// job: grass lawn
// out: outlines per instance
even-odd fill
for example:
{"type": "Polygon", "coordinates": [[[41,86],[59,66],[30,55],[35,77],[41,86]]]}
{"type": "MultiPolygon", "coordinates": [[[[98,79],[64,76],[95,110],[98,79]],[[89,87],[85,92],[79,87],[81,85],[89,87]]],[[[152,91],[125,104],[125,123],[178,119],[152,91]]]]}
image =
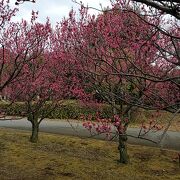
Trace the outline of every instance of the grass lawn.
{"type": "Polygon", "coordinates": [[[122,165],[117,163],[118,155],[117,144],[113,142],[106,142],[98,140],[84,139],[76,137],[49,134],[45,133],[40,133],[40,139],[39,143],[35,144],[28,142],[29,134],[30,132],[7,129],[0,128],[0,180],[12,179],[15,180],[29,180],[33,179],[40,180],[53,180],[60,179],[64,180],[69,179],[93,179],[103,180],[105,179],[109,180],[113,179],[132,180],[149,180],[160,179],[158,180],[180,179],[180,169],[178,166],[178,162],[173,161],[172,157],[177,153],[173,151],[160,151],[159,149],[140,146],[128,145],[130,160],[130,165],[122,165]]]}

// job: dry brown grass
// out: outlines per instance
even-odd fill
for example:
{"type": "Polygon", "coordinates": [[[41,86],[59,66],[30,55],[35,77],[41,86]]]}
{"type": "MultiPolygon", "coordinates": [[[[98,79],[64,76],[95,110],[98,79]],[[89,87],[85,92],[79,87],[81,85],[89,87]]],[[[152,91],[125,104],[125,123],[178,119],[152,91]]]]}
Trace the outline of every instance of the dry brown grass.
{"type": "MultiPolygon", "coordinates": [[[[169,121],[173,116],[173,114],[168,112],[162,111],[161,110],[159,114],[156,118],[156,111],[149,111],[140,109],[132,113],[132,123],[130,123],[130,127],[140,127],[143,121],[146,124],[148,124],[149,121],[153,119],[154,120],[160,125],[162,125],[164,128],[167,127],[169,121]]],[[[180,113],[176,115],[174,119],[173,119],[170,127],[169,130],[174,131],[180,132],[180,113]]]]}
{"type": "Polygon", "coordinates": [[[130,157],[130,161],[129,165],[122,165],[117,163],[118,155],[117,144],[113,142],[107,142],[98,140],[84,139],[76,137],[40,133],[40,142],[36,144],[28,143],[29,134],[30,132],[7,129],[0,128],[0,180],[5,180],[9,179],[14,180],[52,180],[81,179],[89,179],[108,180],[112,179],[133,180],[163,180],[180,179],[180,169],[177,162],[173,161],[172,157],[177,153],[173,151],[160,151],[159,149],[147,147],[128,145],[128,150],[130,157]]]}

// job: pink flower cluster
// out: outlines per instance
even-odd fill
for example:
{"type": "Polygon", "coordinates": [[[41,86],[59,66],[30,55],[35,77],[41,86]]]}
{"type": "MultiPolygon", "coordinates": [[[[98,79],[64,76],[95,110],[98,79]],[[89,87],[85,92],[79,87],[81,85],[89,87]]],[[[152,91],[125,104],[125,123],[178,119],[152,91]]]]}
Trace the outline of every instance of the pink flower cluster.
{"type": "Polygon", "coordinates": [[[109,133],[107,134],[111,133],[111,124],[109,120],[107,119],[99,119],[99,121],[93,121],[95,122],[89,121],[85,121],[83,124],[84,127],[88,130],[92,132],[92,130],[93,130],[99,134],[104,133],[109,133]]]}
{"type": "Polygon", "coordinates": [[[113,131],[111,130],[115,129],[118,134],[122,134],[124,133],[126,129],[125,126],[127,122],[128,124],[128,119],[123,120],[117,115],[115,115],[113,119],[110,119],[100,118],[99,113],[97,113],[94,121],[92,120],[92,116],[88,116],[86,119],[85,116],[83,116],[80,118],[84,120],[84,121],[82,125],[89,131],[90,131],[91,134],[94,133],[100,134],[105,133],[109,138],[111,133],[112,135],[113,131]]]}

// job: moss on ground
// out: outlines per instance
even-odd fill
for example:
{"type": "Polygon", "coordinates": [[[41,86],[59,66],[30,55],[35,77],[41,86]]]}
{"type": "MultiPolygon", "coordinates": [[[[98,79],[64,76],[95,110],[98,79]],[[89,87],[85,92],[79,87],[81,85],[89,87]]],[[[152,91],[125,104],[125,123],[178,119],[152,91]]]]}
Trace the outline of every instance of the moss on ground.
{"type": "Polygon", "coordinates": [[[172,159],[175,156],[176,152],[172,151],[161,151],[157,148],[153,148],[140,146],[128,145],[128,149],[130,157],[130,161],[129,165],[122,165],[117,163],[118,157],[117,144],[113,142],[108,142],[97,140],[87,139],[83,139],[76,137],[40,133],[40,142],[33,144],[28,142],[29,132],[0,128],[0,179],[3,180],[9,179],[18,180],[39,180],[43,179],[43,180],[90,179],[107,180],[111,179],[133,180],[142,180],[146,179],[151,180],[163,180],[180,179],[180,169],[177,162],[172,159]]]}

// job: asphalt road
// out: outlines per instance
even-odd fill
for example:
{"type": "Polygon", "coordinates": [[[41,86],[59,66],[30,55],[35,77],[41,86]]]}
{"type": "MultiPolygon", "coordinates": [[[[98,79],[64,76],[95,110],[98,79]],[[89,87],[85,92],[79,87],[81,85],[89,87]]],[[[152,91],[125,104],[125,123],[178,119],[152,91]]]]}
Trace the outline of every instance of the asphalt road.
{"type": "MultiPolygon", "coordinates": [[[[103,140],[107,139],[105,135],[103,135],[91,136],[89,132],[84,128],[80,122],[72,120],[69,124],[69,122],[64,120],[54,120],[56,121],[50,120],[44,120],[40,125],[40,130],[41,132],[45,132],[57,134],[70,135],[84,137],[88,137],[98,139],[103,139],[103,140]]],[[[139,133],[139,129],[137,128],[128,128],[127,135],[128,133],[128,143],[149,146],[159,146],[151,141],[159,142],[159,140],[163,132],[161,131],[156,132],[151,132],[144,136],[142,137],[147,139],[151,140],[149,141],[144,139],[136,138],[133,137],[137,137],[139,133]]],[[[179,150],[180,152],[180,132],[176,132],[168,131],[162,142],[162,147],[166,149],[179,150]]],[[[31,123],[26,120],[27,119],[24,119],[20,120],[0,120],[0,127],[4,127],[9,128],[24,130],[31,130],[31,123]]]]}

